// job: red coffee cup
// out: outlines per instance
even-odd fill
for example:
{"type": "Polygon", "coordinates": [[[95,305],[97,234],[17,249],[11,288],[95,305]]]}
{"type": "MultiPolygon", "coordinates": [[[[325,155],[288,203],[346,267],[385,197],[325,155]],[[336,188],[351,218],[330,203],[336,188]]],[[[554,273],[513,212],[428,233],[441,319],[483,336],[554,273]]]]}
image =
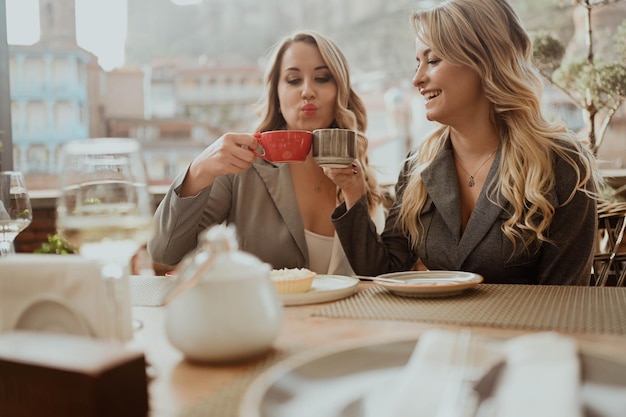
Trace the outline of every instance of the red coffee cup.
{"type": "Polygon", "coordinates": [[[278,130],[276,131],[269,131],[263,132],[257,138],[261,146],[260,152],[254,152],[257,156],[274,163],[288,163],[301,162],[305,160],[311,148],[312,138],[312,134],[310,131],[298,130],[278,130]]]}

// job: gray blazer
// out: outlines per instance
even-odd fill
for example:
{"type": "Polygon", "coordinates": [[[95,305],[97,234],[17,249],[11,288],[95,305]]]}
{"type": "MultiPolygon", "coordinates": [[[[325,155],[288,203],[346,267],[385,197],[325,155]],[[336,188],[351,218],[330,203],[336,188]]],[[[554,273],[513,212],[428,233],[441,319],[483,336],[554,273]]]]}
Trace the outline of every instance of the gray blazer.
{"type": "MultiPolygon", "coordinates": [[[[218,177],[212,185],[193,197],[179,198],[178,193],[187,171],[181,172],[175,179],[156,211],[157,229],[155,235],[148,243],[148,251],[155,262],[170,265],[177,264],[189,252],[196,248],[199,233],[212,225],[223,223],[236,225],[240,249],[255,255],[275,268],[303,268],[309,266],[309,258],[303,223],[293,188],[289,167],[285,165],[274,165],[258,158],[251,168],[241,173],[218,177]]],[[[336,235],[328,273],[352,275],[352,270],[336,235]]]]}
{"type": "MultiPolygon", "coordinates": [[[[564,204],[576,182],[575,172],[562,158],[555,156],[556,185],[548,197],[556,207],[555,215],[547,233],[552,242],[535,245],[530,252],[524,252],[519,244],[514,252],[512,242],[501,232],[501,226],[507,217],[507,211],[488,200],[483,189],[463,234],[461,234],[460,198],[452,150],[449,141],[447,146],[423,172],[422,177],[429,196],[421,213],[424,233],[416,252],[410,248],[408,240],[397,224],[399,211],[397,205],[391,209],[382,235],[377,234],[367,218],[367,204],[363,198],[347,212],[344,203],[333,212],[333,221],[345,252],[357,274],[373,275],[410,269],[418,258],[431,270],[459,270],[477,273],[483,276],[486,283],[589,285],[597,232],[596,201],[579,191],[571,201],[564,204]]],[[[400,205],[409,169],[405,166],[396,185],[397,201],[400,205]]],[[[486,180],[486,185],[496,176],[500,157],[499,150],[486,180]]]]}

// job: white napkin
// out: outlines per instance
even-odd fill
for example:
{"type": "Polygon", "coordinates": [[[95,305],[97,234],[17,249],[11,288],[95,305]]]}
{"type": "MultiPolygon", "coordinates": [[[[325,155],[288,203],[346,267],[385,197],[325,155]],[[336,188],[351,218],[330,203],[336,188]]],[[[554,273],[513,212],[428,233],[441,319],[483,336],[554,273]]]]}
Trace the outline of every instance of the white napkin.
{"type": "Polygon", "coordinates": [[[581,381],[579,358],[575,341],[555,333],[536,333],[518,337],[505,342],[504,347],[506,364],[498,382],[493,400],[495,409],[494,417],[581,417],[583,412],[580,395],[581,381]]]}
{"type": "Polygon", "coordinates": [[[108,338],[110,333],[106,312],[104,288],[97,265],[77,255],[23,254],[16,254],[0,258],[0,333],[11,331],[19,327],[24,330],[45,331],[83,335],[99,338],[108,338]]]}
{"type": "Polygon", "coordinates": [[[399,373],[393,382],[367,397],[366,408],[366,417],[417,417],[462,416],[468,405],[470,386],[466,380],[474,378],[476,362],[488,356],[488,364],[495,364],[499,359],[497,352],[493,355],[493,348],[466,330],[459,332],[432,330],[422,334],[406,366],[399,373]]]}

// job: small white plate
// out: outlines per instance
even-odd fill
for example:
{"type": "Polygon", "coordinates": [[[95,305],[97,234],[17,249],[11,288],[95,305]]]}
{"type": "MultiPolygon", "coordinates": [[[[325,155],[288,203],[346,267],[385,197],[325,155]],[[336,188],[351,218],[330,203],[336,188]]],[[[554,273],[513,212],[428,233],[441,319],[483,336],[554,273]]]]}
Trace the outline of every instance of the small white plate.
{"type": "Polygon", "coordinates": [[[483,277],[477,274],[473,273],[458,271],[407,271],[380,275],[377,277],[408,281],[405,283],[391,283],[373,279],[375,284],[381,286],[397,295],[411,297],[442,297],[455,295],[467,289],[475,286],[479,284],[483,281],[483,277]]]}
{"type": "Polygon", "coordinates": [[[339,275],[328,275],[318,274],[313,282],[311,290],[305,293],[287,294],[281,294],[280,296],[285,306],[299,305],[320,303],[338,300],[354,294],[360,281],[355,278],[339,275]]]}

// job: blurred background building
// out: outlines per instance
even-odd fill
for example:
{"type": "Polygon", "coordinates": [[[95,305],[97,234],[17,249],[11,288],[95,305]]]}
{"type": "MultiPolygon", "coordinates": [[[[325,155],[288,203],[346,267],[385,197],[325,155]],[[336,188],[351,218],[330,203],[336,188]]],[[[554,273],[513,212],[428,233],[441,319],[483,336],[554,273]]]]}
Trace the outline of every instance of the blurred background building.
{"type": "MultiPolygon", "coordinates": [[[[226,131],[252,131],[256,116],[253,108],[263,89],[262,80],[265,57],[271,46],[283,36],[298,28],[311,28],[329,34],[342,47],[351,64],[355,87],[367,103],[370,120],[371,159],[378,165],[384,182],[394,182],[403,157],[433,126],[423,118],[421,102],[410,82],[414,65],[412,36],[408,18],[413,8],[429,1],[382,0],[363,3],[356,0],[322,0],[316,3],[279,0],[242,0],[230,1],[206,0],[190,6],[177,6],[170,0],[135,0],[128,2],[128,25],[124,67],[106,71],[99,66],[97,58],[76,43],[75,0],[39,0],[40,40],[32,45],[13,45],[9,46],[13,155],[15,168],[27,173],[30,188],[55,187],[56,158],[60,143],[68,140],[102,136],[129,136],[142,140],[152,181],[164,185],[202,149],[226,131]]],[[[548,25],[561,36],[577,39],[582,29],[581,21],[573,18],[572,9],[531,2],[515,3],[530,27],[548,25]]],[[[545,104],[577,130],[583,126],[580,112],[556,91],[547,90],[545,104]]],[[[626,152],[626,141],[610,139],[624,134],[609,132],[608,144],[603,147],[609,157],[626,152]]],[[[623,7],[607,11],[596,19],[614,20],[626,11],[623,7]]],[[[617,117],[612,127],[620,132],[624,117],[617,117]]],[[[622,159],[613,158],[608,165],[621,167],[622,159]]],[[[616,27],[613,22],[600,27],[616,27]]]]}

